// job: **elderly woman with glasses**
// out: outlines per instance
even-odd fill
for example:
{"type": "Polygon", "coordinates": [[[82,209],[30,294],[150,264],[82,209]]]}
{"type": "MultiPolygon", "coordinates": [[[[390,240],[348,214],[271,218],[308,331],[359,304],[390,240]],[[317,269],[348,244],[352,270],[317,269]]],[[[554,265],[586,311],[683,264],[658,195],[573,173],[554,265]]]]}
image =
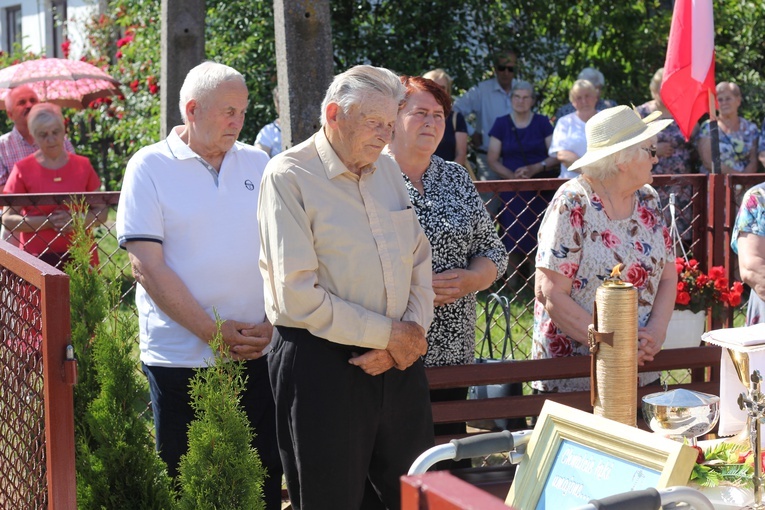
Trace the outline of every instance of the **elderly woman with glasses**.
{"type": "MultiPolygon", "coordinates": [[[[587,122],[588,151],[572,165],[571,169],[580,171],[581,175],[563,184],[556,193],[545,214],[538,236],[532,357],[536,359],[588,355],[588,325],[592,323],[593,304],[597,288],[615,265],[624,264],[623,276],[638,290],[638,364],[650,361],[662,346],[675,301],[677,275],[668,230],[665,225],[657,192],[651,187],[653,166],[656,161],[656,134],[666,127],[672,120],[658,120],[658,113],[642,119],[630,107],[618,106],[598,113],[587,122]]],[[[539,392],[577,391],[589,389],[589,379],[535,381],[532,386],[539,392]]],[[[658,379],[656,373],[640,374],[641,385],[658,379]]]]}
{"type": "MultiPolygon", "coordinates": [[[[742,102],[742,97],[740,89],[734,82],[720,82],[716,87],[719,108],[718,119],[720,160],[722,173],[756,173],[758,168],[757,151],[758,147],[759,131],[755,124],[737,114],[742,102]]],[[[708,173],[712,168],[712,156],[711,145],[710,124],[707,120],[700,129],[697,147],[703,165],[700,169],[702,173],[708,173]]]]}
{"type": "MultiPolygon", "coordinates": [[[[526,81],[518,80],[513,84],[511,96],[512,109],[509,114],[497,118],[490,132],[490,137],[487,161],[491,169],[505,179],[520,179],[557,177],[559,164],[556,158],[548,155],[553,132],[553,127],[548,117],[532,112],[535,99],[533,86],[526,81]]],[[[510,255],[510,270],[514,272],[527,256],[532,253],[536,245],[536,236],[539,225],[538,219],[544,211],[551,196],[530,191],[500,193],[501,201],[506,204],[499,216],[499,222],[504,230],[502,239],[510,255]]]]}

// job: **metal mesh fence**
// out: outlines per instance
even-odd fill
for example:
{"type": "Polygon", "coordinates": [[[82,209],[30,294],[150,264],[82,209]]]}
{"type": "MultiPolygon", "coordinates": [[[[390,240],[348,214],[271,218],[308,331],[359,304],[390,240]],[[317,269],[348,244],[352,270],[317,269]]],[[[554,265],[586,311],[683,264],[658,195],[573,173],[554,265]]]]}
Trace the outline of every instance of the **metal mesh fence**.
{"type": "MultiPolygon", "coordinates": [[[[480,294],[476,338],[478,344],[486,335],[487,320],[497,330],[491,336],[495,352],[502,352],[502,343],[506,337],[510,344],[506,351],[516,359],[521,360],[530,358],[533,325],[534,293],[534,259],[536,252],[536,236],[545,210],[562,179],[481,182],[476,183],[495,219],[498,233],[509,252],[509,262],[506,274],[500,276],[490,289],[480,294]],[[507,325],[501,317],[486,317],[485,300],[490,291],[506,297],[510,306],[510,320],[507,325]]],[[[675,193],[677,225],[685,252],[700,261],[704,268],[707,264],[707,249],[703,238],[708,220],[706,213],[706,177],[701,175],[687,176],[657,176],[654,183],[664,204],[666,221],[670,223],[669,193],[675,193]]],[[[118,193],[83,193],[91,204],[100,204],[110,208],[106,223],[92,226],[96,240],[100,271],[120,281],[122,296],[121,309],[126,313],[136,314],[133,300],[135,282],[131,275],[127,253],[118,247],[114,222],[118,193]]],[[[65,203],[70,199],[62,196],[41,195],[37,196],[8,196],[18,207],[65,203]]],[[[60,259],[66,260],[66,255],[45,251],[54,266],[61,267],[60,259]]],[[[13,239],[20,239],[22,227],[11,232],[13,239]]],[[[25,233],[26,239],[37,234],[25,233]]],[[[683,254],[678,248],[677,255],[683,254]]]]}
{"type": "MultiPolygon", "coordinates": [[[[508,355],[520,361],[530,358],[532,344],[534,301],[534,260],[536,249],[536,234],[545,210],[555,191],[563,181],[557,179],[541,180],[478,182],[477,186],[496,220],[497,231],[509,251],[509,268],[490,289],[479,294],[479,304],[476,341],[486,337],[487,325],[498,332],[489,336],[496,352],[502,352],[502,346],[497,342],[509,341],[508,355]],[[509,304],[509,320],[499,317],[487,317],[484,304],[490,291],[506,297],[509,304]]],[[[39,389],[39,360],[19,346],[35,344],[35,323],[27,321],[30,308],[22,303],[35,303],[35,290],[12,280],[12,276],[3,274],[4,299],[14,299],[9,318],[3,318],[3,365],[15,378],[3,377],[16,382],[3,384],[2,393],[2,426],[6,427],[18,416],[35,416],[41,420],[42,411],[24,400],[39,389]],[[16,339],[15,351],[7,343],[10,338],[16,339]]],[[[676,194],[676,216],[682,244],[687,253],[706,267],[709,248],[705,237],[712,222],[707,213],[708,180],[705,175],[683,176],[657,176],[653,184],[661,195],[668,223],[670,218],[668,199],[670,191],[676,194]]],[[[91,205],[102,205],[109,209],[108,219],[102,224],[93,226],[100,270],[120,283],[122,301],[119,310],[126,315],[135,316],[134,298],[135,282],[131,275],[127,253],[118,247],[114,222],[118,193],[87,193],[82,194],[91,205]]],[[[0,434],[6,438],[0,453],[0,460],[12,470],[17,465],[19,470],[6,478],[5,484],[17,485],[28,478],[24,469],[44,469],[44,459],[34,437],[39,434],[40,426],[20,433],[0,434]]],[[[40,205],[62,205],[70,199],[62,196],[44,195],[31,196],[8,195],[0,197],[0,205],[12,204],[18,208],[40,205]]],[[[690,370],[676,370],[664,373],[664,380],[670,384],[686,382],[690,379],[690,370]]],[[[0,486],[0,496],[12,503],[23,502],[21,493],[30,497],[34,488],[27,488],[12,497],[0,486]]],[[[731,201],[726,213],[733,216],[742,194],[730,191],[731,201]]],[[[743,307],[733,312],[732,321],[737,325],[743,324],[743,307]]],[[[738,186],[746,187],[764,179],[756,177],[738,186]]],[[[735,256],[730,263],[731,277],[735,269],[735,256]]],[[[714,235],[712,243],[728,243],[714,235]]],[[[19,239],[21,227],[10,233],[19,239]]],[[[496,460],[489,457],[484,463],[496,464],[496,460]]],[[[53,262],[60,266],[65,256],[53,262]]],[[[728,229],[732,220],[728,217],[725,225],[728,229]]],[[[526,383],[525,394],[531,390],[526,383]]]]}
{"type": "Polygon", "coordinates": [[[43,389],[43,369],[41,349],[42,335],[40,289],[28,283],[7,269],[3,267],[0,271],[0,293],[2,316],[0,320],[0,363],[3,383],[0,387],[0,463],[3,467],[3,475],[0,479],[0,508],[47,508],[47,492],[45,480],[46,464],[46,448],[43,389]]]}
{"type": "MultiPolygon", "coordinates": [[[[513,353],[515,359],[529,359],[531,351],[533,331],[535,258],[537,245],[536,236],[546,208],[562,180],[553,180],[497,183],[476,183],[479,189],[487,199],[487,207],[495,213],[498,232],[509,252],[508,270],[494,285],[490,290],[506,297],[510,304],[510,320],[507,329],[511,348],[506,350],[513,353]]],[[[696,258],[705,267],[707,256],[703,238],[707,221],[705,212],[706,196],[706,176],[683,176],[682,179],[659,176],[654,183],[662,201],[667,225],[671,222],[669,199],[670,192],[675,194],[675,217],[682,245],[688,255],[696,258]]],[[[502,329],[504,325],[502,317],[486,318],[484,309],[480,309],[476,335],[479,340],[486,336],[486,322],[502,329]]],[[[663,380],[669,384],[687,381],[691,373],[684,369],[663,374],[663,380]]],[[[502,335],[491,334],[492,341],[502,341],[502,335]]],[[[679,243],[676,248],[676,256],[683,256],[679,243]]],[[[494,350],[499,352],[501,345],[495,345],[494,350]]]]}

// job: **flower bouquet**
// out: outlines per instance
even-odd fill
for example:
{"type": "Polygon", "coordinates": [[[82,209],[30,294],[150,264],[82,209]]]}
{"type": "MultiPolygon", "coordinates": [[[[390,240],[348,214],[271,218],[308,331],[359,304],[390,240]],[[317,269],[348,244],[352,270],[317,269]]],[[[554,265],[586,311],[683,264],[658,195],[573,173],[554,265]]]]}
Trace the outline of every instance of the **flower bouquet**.
{"type": "Polygon", "coordinates": [[[728,442],[721,442],[702,450],[699,446],[693,447],[698,450],[698,457],[689,480],[703,487],[715,487],[722,485],[749,488],[753,487],[754,454],[749,447],[738,443],[728,442]]]}
{"type": "Polygon", "coordinates": [[[675,261],[678,275],[677,292],[675,306],[675,310],[689,310],[695,313],[711,309],[713,315],[719,315],[725,306],[735,307],[741,304],[743,288],[742,282],[734,282],[731,287],[722,266],[715,266],[710,269],[708,274],[704,273],[695,259],[686,260],[679,256],[675,261]]]}

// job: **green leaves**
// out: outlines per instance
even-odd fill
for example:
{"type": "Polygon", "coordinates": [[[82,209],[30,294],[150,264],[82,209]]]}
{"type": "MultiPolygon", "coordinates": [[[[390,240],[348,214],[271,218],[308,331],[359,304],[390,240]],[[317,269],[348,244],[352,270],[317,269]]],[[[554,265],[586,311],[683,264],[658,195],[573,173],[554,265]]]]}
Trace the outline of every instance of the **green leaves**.
{"type": "Polygon", "coordinates": [[[240,396],[245,387],[243,362],[233,361],[228,357],[228,347],[223,341],[220,331],[221,322],[216,313],[218,332],[210,345],[214,353],[219,353],[208,368],[198,369],[191,383],[192,406],[195,412],[195,419],[189,427],[189,448],[187,454],[182,457],[180,467],[181,496],[178,507],[182,510],[250,509],[263,510],[262,488],[263,480],[266,474],[257,452],[250,445],[254,433],[245,413],[239,404],[240,396]]]}
{"type": "MultiPolygon", "coordinates": [[[[517,76],[535,84],[539,97],[536,109],[550,116],[568,100],[568,91],[583,67],[597,67],[607,78],[603,96],[620,104],[641,104],[651,98],[648,86],[653,73],[664,64],[673,4],[664,0],[628,0],[623,2],[542,0],[334,0],[330,1],[334,64],[337,72],[362,63],[384,66],[402,74],[417,75],[440,66],[454,78],[454,97],[492,74],[492,53],[502,48],[516,47],[521,55],[517,76]]],[[[93,19],[84,28],[93,47],[87,59],[107,65],[109,72],[123,83],[125,100],[74,114],[71,135],[79,152],[89,156],[110,190],[118,188],[126,160],[141,147],[157,141],[159,134],[159,96],[149,92],[148,77],[159,77],[160,2],[153,0],[110,0],[107,14],[93,19]],[[132,28],[135,40],[118,50],[115,42],[132,28]]],[[[240,139],[251,144],[260,128],[276,117],[270,91],[276,84],[273,2],[265,0],[212,0],[206,6],[206,57],[229,65],[244,73],[250,93],[250,105],[240,139]]],[[[740,114],[758,124],[765,105],[765,42],[758,29],[765,24],[765,3],[751,0],[719,0],[715,2],[717,81],[736,81],[741,87],[744,99],[740,114]]],[[[12,56],[0,54],[0,64],[37,56],[18,51],[12,56]]]]}
{"type": "Polygon", "coordinates": [[[752,478],[753,468],[750,464],[738,462],[739,455],[748,452],[748,447],[740,444],[725,442],[721,442],[708,448],[704,452],[704,462],[695,464],[690,479],[704,487],[715,487],[723,483],[730,485],[744,487],[752,487],[752,478]]]}

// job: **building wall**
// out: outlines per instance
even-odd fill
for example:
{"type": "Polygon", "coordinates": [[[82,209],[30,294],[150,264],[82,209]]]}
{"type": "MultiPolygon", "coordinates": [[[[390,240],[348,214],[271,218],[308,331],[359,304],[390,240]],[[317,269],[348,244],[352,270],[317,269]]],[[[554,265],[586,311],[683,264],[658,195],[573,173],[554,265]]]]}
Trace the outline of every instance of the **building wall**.
{"type": "Polygon", "coordinates": [[[82,28],[87,17],[98,9],[97,4],[91,0],[0,0],[0,50],[7,52],[12,50],[8,37],[13,33],[13,27],[9,25],[9,15],[20,8],[22,45],[24,50],[44,54],[50,57],[56,56],[62,57],[60,46],[61,38],[65,33],[71,43],[70,50],[70,58],[78,58],[82,54],[86,43],[82,28]],[[65,4],[67,22],[65,28],[57,28],[53,20],[54,6],[65,4]]]}

